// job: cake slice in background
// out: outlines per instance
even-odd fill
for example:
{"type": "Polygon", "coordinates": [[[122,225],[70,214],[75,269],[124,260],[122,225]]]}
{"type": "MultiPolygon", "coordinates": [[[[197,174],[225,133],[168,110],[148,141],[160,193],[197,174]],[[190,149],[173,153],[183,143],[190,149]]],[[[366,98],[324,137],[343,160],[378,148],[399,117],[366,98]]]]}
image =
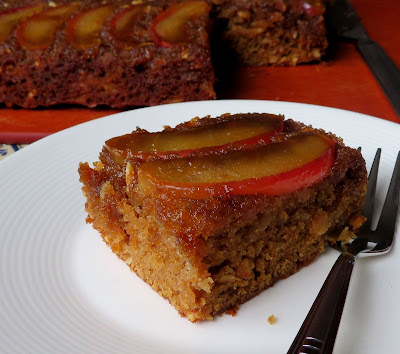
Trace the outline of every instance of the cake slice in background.
{"type": "Polygon", "coordinates": [[[6,33],[0,40],[0,102],[29,108],[66,103],[79,104],[90,107],[102,105],[118,108],[130,106],[148,106],[176,102],[215,99],[214,78],[208,35],[209,12],[211,7],[204,1],[187,1],[183,3],[161,1],[139,2],[132,5],[132,1],[102,1],[84,0],[73,2],[22,1],[11,4],[6,10],[0,10],[0,32],[6,33]]]}
{"type": "Polygon", "coordinates": [[[272,65],[288,65],[293,66],[298,64],[321,60],[326,51],[328,44],[324,17],[325,7],[322,0],[212,0],[217,5],[215,15],[219,21],[223,21],[226,25],[221,25],[221,29],[224,46],[244,64],[253,66],[272,65]]]}
{"type": "Polygon", "coordinates": [[[0,103],[30,108],[60,104],[77,104],[90,107],[102,105],[118,108],[133,106],[149,106],[177,102],[216,99],[214,85],[215,81],[213,64],[229,68],[235,60],[247,65],[292,65],[320,60],[325,51],[327,44],[323,14],[325,6],[318,0],[186,0],[122,1],[100,0],[55,1],[37,0],[18,0],[0,3],[0,103]],[[210,37],[215,44],[210,48],[210,37]]]}

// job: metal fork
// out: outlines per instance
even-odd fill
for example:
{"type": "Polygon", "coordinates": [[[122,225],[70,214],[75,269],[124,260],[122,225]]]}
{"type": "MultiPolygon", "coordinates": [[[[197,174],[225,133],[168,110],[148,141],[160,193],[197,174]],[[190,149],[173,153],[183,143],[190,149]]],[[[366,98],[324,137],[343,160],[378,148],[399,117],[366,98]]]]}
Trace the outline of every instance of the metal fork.
{"type": "Polygon", "coordinates": [[[363,226],[357,238],[350,243],[341,245],[341,254],[329,274],[303,324],[287,354],[307,353],[311,354],[332,353],[337,333],[345,302],[350,280],[355,261],[361,255],[368,256],[385,254],[392,248],[399,202],[400,184],[400,150],[399,152],[388,191],[376,230],[371,230],[371,225],[381,149],[378,149],[370,171],[367,188],[366,200],[362,211],[367,220],[363,226]]]}

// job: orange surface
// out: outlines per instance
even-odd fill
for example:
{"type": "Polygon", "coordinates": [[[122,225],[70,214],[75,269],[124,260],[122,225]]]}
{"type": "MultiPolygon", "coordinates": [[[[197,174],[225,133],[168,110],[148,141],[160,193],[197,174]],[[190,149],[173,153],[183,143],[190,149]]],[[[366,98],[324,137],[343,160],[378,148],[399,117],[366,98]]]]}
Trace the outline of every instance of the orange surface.
{"type": "MultiPolygon", "coordinates": [[[[262,67],[254,68],[246,67],[237,69],[228,79],[224,78],[217,88],[217,96],[221,99],[254,99],[286,101],[308,103],[345,109],[370,115],[396,122],[400,122],[398,117],[369,69],[352,43],[331,43],[327,59],[320,64],[310,65],[302,65],[295,67],[262,67]]],[[[86,121],[118,112],[110,109],[90,109],[75,107],[32,110],[0,108],[0,143],[20,143],[31,142],[46,135],[86,121]]],[[[381,45],[400,68],[400,0],[379,1],[375,0],[352,0],[353,5],[359,14],[370,37],[381,45]]]]}
{"type": "Polygon", "coordinates": [[[4,143],[8,144],[15,143],[21,144],[26,143],[30,143],[50,134],[87,121],[119,112],[120,111],[109,109],[91,109],[76,107],[70,107],[66,108],[34,109],[35,110],[0,108],[0,143],[4,143]]]}

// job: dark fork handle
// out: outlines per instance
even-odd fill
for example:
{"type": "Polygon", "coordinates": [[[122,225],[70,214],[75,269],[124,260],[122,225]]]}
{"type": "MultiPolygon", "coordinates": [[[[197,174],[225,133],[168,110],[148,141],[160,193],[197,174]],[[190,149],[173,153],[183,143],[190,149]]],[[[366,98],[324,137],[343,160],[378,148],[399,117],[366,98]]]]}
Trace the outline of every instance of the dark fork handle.
{"type": "Polygon", "coordinates": [[[357,41],[357,47],[366,62],[387,96],[400,119],[400,70],[379,44],[372,40],[367,39],[357,41]]]}
{"type": "Polygon", "coordinates": [[[287,354],[310,353],[332,353],[349,286],[351,276],[355,260],[354,256],[347,254],[341,254],[336,261],[329,274],[303,324],[287,354]]]}

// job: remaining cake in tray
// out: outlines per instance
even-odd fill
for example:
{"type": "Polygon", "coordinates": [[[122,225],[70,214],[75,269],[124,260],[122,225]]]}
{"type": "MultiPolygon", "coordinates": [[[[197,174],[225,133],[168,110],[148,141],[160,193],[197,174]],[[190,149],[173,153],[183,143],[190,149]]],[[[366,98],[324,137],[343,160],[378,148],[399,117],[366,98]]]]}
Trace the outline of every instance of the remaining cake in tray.
{"type": "Polygon", "coordinates": [[[326,37],[326,31],[324,18],[325,8],[322,0],[214,0],[217,9],[216,14],[218,19],[226,21],[226,26],[222,29],[222,34],[225,45],[233,51],[241,62],[250,65],[293,65],[319,60],[325,53],[328,43],[326,37]]]}
{"type": "Polygon", "coordinates": [[[124,0],[118,2],[97,0],[61,1],[51,2],[34,0],[10,3],[11,9],[0,11],[0,102],[28,107],[48,106],[60,103],[74,103],[88,106],[107,105],[112,107],[147,106],[165,103],[211,99],[215,98],[213,69],[211,61],[207,29],[210,7],[205,1],[153,1],[135,2],[124,0]]]}
{"type": "Polygon", "coordinates": [[[215,99],[214,74],[208,35],[214,26],[217,30],[211,32],[211,36],[220,38],[215,49],[227,46],[228,50],[216,50],[219,61],[232,62],[232,53],[244,63],[252,65],[294,65],[320,59],[327,45],[323,17],[324,7],[319,0],[245,0],[170,0],[122,0],[117,2],[109,0],[59,0],[55,1],[39,0],[16,0],[0,3],[0,103],[25,107],[49,106],[61,103],[73,103],[91,107],[103,105],[119,108],[130,106],[148,106],[174,102],[215,99]],[[211,26],[210,17],[216,25],[211,26]]]}
{"type": "Polygon", "coordinates": [[[217,314],[236,307],[255,296],[281,279],[286,278],[314,260],[330,240],[349,240],[363,223],[364,217],[360,215],[367,182],[365,163],[359,151],[345,146],[340,138],[282,117],[264,114],[241,114],[214,118],[196,119],[158,133],[149,133],[140,129],[130,134],[108,140],[93,169],[86,163],[80,165],[79,171],[86,202],[87,219],[100,233],[113,252],[155,290],[191,321],[210,319],[217,314]]]}

